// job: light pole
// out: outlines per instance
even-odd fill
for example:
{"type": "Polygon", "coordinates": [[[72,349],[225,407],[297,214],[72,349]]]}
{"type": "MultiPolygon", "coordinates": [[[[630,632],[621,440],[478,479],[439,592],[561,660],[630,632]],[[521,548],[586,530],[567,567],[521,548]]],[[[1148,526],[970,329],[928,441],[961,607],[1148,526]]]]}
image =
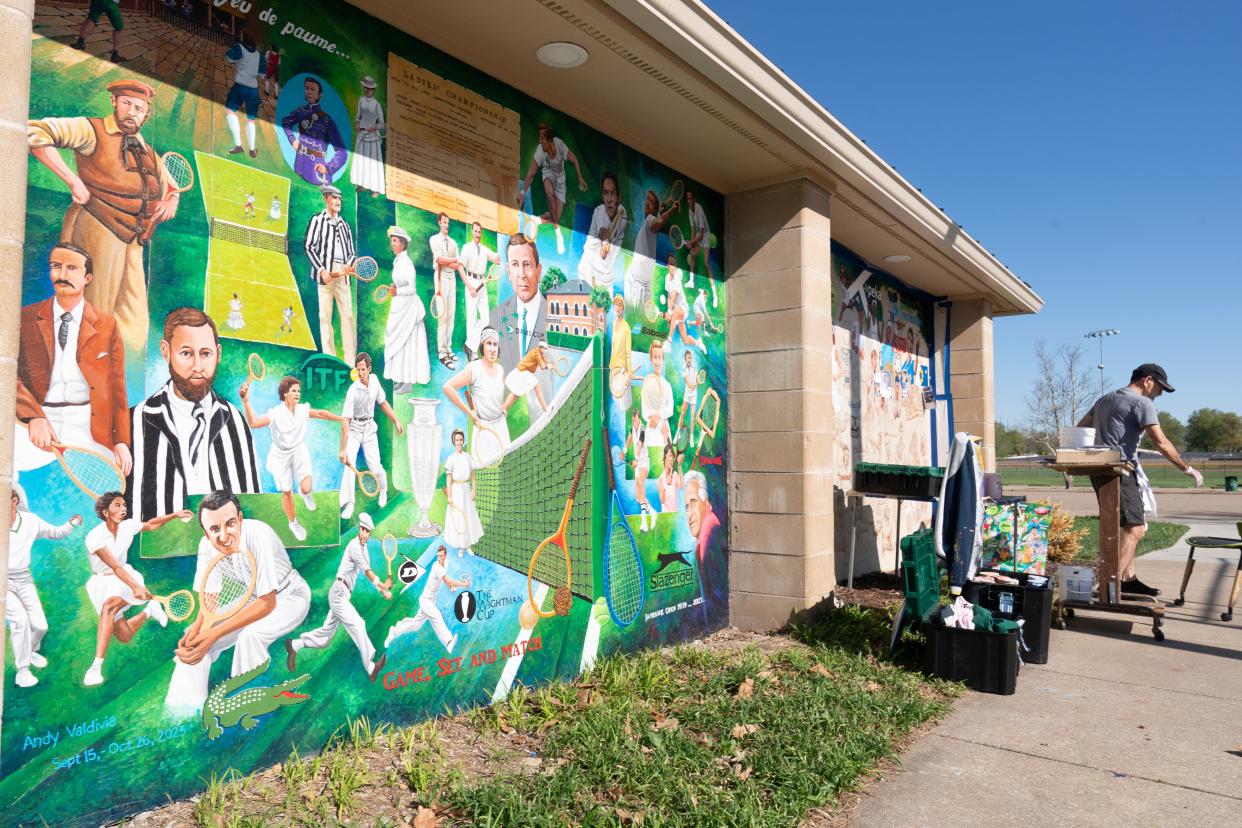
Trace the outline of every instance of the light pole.
{"type": "Polygon", "coordinates": [[[1099,329],[1085,334],[1083,338],[1097,338],[1099,345],[1099,360],[1098,367],[1100,375],[1100,396],[1104,396],[1105,390],[1103,343],[1105,338],[1120,333],[1119,329],[1099,329]]]}

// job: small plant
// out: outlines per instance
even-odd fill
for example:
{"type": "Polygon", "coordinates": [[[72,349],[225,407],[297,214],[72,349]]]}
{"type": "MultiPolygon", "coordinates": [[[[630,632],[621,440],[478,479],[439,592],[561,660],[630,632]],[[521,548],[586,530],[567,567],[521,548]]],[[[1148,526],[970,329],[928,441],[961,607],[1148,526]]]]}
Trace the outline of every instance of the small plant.
{"type": "Polygon", "coordinates": [[[1085,528],[1076,528],[1074,516],[1066,511],[1060,504],[1049,500],[1036,501],[1038,505],[1048,506],[1051,510],[1048,537],[1048,557],[1050,561],[1058,563],[1067,563],[1077,560],[1082,552],[1082,541],[1089,531],[1085,528]]]}

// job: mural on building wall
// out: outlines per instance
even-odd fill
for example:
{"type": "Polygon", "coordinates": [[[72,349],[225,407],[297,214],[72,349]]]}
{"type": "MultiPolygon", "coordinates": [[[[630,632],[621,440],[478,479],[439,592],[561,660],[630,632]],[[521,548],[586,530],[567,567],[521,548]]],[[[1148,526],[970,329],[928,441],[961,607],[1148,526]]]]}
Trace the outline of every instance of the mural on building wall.
{"type": "MultiPolygon", "coordinates": [[[[834,244],[832,252],[833,283],[833,396],[836,425],[835,487],[843,492],[852,489],[853,465],[858,462],[928,465],[931,461],[930,393],[931,389],[931,303],[926,296],[884,273],[873,270],[844,247],[834,244]]],[[[868,498],[866,511],[858,514],[857,554],[861,559],[877,553],[879,562],[889,569],[897,546],[896,501],[868,498]]],[[[912,503],[902,506],[903,535],[931,517],[930,506],[912,503]]],[[[849,519],[837,520],[841,543],[848,543],[849,519]]]]}
{"type": "Polygon", "coordinates": [[[503,697],[513,686],[573,677],[604,653],[685,640],[727,623],[726,389],[720,195],[336,0],[71,2],[36,5],[15,466],[19,482],[11,528],[0,802],[6,822],[91,823],[197,790],[214,774],[254,769],[319,746],[351,716],[402,723],[503,697]]]}

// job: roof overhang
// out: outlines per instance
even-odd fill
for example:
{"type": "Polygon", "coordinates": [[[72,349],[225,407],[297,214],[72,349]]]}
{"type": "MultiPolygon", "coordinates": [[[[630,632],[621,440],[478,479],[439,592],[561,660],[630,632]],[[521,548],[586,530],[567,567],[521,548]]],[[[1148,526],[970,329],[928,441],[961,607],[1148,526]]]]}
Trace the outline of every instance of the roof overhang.
{"type": "Polygon", "coordinates": [[[357,7],[727,195],[802,177],[833,192],[832,237],[910,284],[938,297],[988,297],[997,316],[1038,312],[1044,300],[706,6],[696,0],[466,0],[412,3],[395,0],[352,0],[357,7]],[[579,43],[591,53],[587,64],[571,70],[552,69],[535,60],[536,48],[555,39],[579,43]],[[893,254],[910,255],[909,263],[889,264],[882,259],[893,254]]]}

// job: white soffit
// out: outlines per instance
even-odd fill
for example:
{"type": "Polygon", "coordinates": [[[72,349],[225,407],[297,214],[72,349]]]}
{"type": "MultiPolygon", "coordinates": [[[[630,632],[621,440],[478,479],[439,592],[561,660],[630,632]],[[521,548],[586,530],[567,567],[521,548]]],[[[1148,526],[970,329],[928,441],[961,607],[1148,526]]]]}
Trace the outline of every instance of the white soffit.
{"type": "MultiPolygon", "coordinates": [[[[998,315],[1037,312],[1043,300],[706,6],[696,0],[459,0],[415,3],[392,0],[352,0],[356,6],[725,194],[803,176],[834,192],[833,237],[913,285],[937,296],[989,296],[998,315]],[[539,64],[534,53],[548,41],[570,41],[588,49],[587,63],[567,71],[539,64]],[[897,252],[912,255],[910,263],[882,264],[882,257],[897,252]]],[[[599,175],[587,159],[587,175],[599,175]]]]}

